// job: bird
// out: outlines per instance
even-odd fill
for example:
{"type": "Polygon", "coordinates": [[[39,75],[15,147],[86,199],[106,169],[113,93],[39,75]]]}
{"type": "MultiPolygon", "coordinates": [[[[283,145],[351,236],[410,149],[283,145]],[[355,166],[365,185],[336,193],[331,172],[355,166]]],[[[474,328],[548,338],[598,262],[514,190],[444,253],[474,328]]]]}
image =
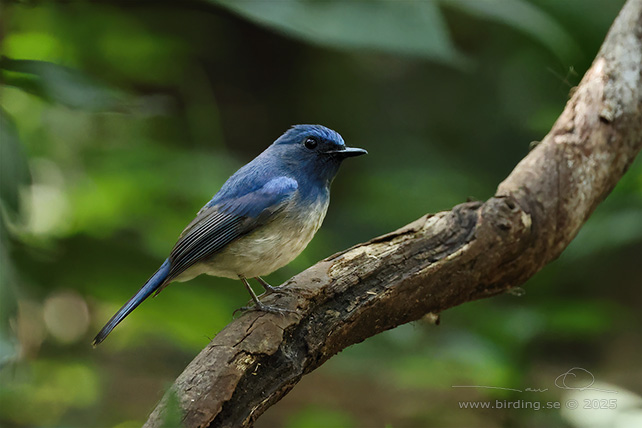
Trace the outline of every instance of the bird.
{"type": "Polygon", "coordinates": [[[289,312],[284,309],[261,303],[248,282],[248,278],[255,278],[267,293],[277,290],[261,278],[290,263],[304,250],[320,227],[328,209],[331,184],[345,158],[367,154],[366,149],[347,147],[340,133],[321,125],[300,124],[292,126],[254,159],[242,167],[228,179],[210,201],[205,204],[180,235],[169,256],[133,297],[119,309],[94,338],[93,346],[100,344],[118,324],[152,294],[156,295],[173,281],[184,282],[202,274],[241,280],[251,296],[254,306],[247,309],[276,313],[289,312]]]}

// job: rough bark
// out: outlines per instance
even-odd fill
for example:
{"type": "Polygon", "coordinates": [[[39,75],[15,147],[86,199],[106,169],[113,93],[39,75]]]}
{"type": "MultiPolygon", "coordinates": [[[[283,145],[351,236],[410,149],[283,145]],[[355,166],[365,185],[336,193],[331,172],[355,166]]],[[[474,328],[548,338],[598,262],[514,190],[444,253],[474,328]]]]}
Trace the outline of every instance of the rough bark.
{"type": "MultiPolygon", "coordinates": [[[[342,349],[383,331],[466,302],[503,293],[521,284],[561,254],[596,207],[610,192],[635,158],[642,145],[642,0],[629,0],[614,23],[597,57],[548,135],[525,157],[499,186],[496,195],[487,201],[464,203],[447,212],[429,214],[398,230],[329,257],[289,280],[284,286],[291,292],[265,297],[265,302],[297,311],[285,316],[253,312],[236,319],[217,335],[177,379],[173,387],[186,427],[249,427],[268,408],[290,391],[303,376],[318,367],[342,349]]],[[[168,400],[166,395],[144,425],[149,428],[161,426],[168,400]]]]}

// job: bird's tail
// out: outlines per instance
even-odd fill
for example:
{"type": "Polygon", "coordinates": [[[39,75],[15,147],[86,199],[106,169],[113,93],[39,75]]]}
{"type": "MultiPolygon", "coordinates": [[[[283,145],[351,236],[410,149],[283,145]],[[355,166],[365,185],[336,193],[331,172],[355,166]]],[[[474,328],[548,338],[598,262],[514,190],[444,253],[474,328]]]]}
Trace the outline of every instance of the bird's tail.
{"type": "Polygon", "coordinates": [[[155,273],[142,287],[108,322],[100,331],[93,340],[93,346],[96,346],[102,342],[118,324],[138,306],[142,302],[154,292],[162,286],[167,278],[170,270],[170,263],[168,258],[155,273]]]}

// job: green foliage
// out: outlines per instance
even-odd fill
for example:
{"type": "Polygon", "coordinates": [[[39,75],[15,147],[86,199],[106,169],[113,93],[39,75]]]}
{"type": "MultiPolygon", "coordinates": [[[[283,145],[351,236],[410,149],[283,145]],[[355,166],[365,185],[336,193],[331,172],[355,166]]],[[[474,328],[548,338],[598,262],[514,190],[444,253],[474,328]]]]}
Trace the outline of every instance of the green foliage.
{"type": "MultiPolygon", "coordinates": [[[[90,349],[91,337],[163,261],[181,230],[231,173],[256,155],[293,123],[321,122],[338,130],[350,145],[367,148],[371,154],[341,171],[333,186],[333,199],[324,226],[300,258],[267,279],[275,285],[334,252],[396,228],[428,212],[448,209],[468,198],[485,200],[528,150],[528,142],[542,138],[561,111],[571,89],[586,71],[622,1],[583,0],[569,1],[290,1],[270,2],[213,0],[201,3],[59,2],[2,5],[7,16],[0,71],[0,426],[140,426],[165,389],[203,346],[232,319],[232,311],[248,302],[247,292],[235,281],[206,277],[173,286],[139,307],[100,348],[90,349]]],[[[520,388],[531,385],[549,389],[550,399],[560,399],[551,379],[573,366],[584,366],[598,376],[612,371],[631,372],[638,366],[634,344],[640,342],[639,284],[642,243],[642,161],[637,161],[562,256],[525,285],[525,296],[508,295],[460,306],[444,313],[439,327],[420,322],[383,333],[337,355],[256,423],[260,426],[520,426],[531,420],[529,413],[461,412],[455,404],[464,398],[521,398],[498,390],[459,391],[452,385],[481,384],[520,388]]],[[[539,412],[539,426],[564,426],[560,414],[539,412]]],[[[178,426],[180,414],[170,412],[167,426],[178,426]]]]}
{"type": "Polygon", "coordinates": [[[224,0],[210,0],[250,20],[305,41],[336,48],[354,50],[366,50],[417,56],[453,65],[462,63],[463,57],[455,48],[448,34],[448,30],[436,2],[421,1],[397,2],[384,1],[350,2],[338,0],[315,1],[303,0],[294,0],[286,2],[267,2],[224,0]]]}
{"type": "Polygon", "coordinates": [[[182,426],[182,415],[177,395],[175,393],[171,388],[168,392],[168,397],[166,407],[166,411],[164,417],[163,424],[160,426],[163,428],[173,428],[182,426]]]}
{"type": "Polygon", "coordinates": [[[17,214],[19,210],[19,189],[23,186],[30,184],[30,176],[25,156],[18,137],[18,132],[12,120],[4,110],[0,109],[0,203],[13,214],[17,214]]]}
{"type": "Polygon", "coordinates": [[[17,355],[17,341],[11,332],[9,319],[17,313],[17,302],[14,282],[16,278],[14,267],[9,255],[8,227],[7,223],[8,217],[18,218],[20,210],[20,190],[25,186],[29,185],[31,179],[26,158],[18,137],[18,132],[12,120],[0,106],[0,369],[17,355]]]}
{"type": "Polygon", "coordinates": [[[81,109],[89,111],[103,111],[116,110],[121,103],[122,94],[96,82],[84,74],[72,69],[43,61],[27,60],[14,60],[4,56],[0,60],[1,80],[7,85],[17,87],[28,93],[36,95],[50,102],[56,103],[74,109],[81,109]]]}
{"type": "Polygon", "coordinates": [[[532,3],[522,0],[487,0],[481,1],[459,0],[439,0],[444,6],[452,7],[480,18],[504,24],[522,32],[538,41],[556,55],[562,62],[572,62],[579,54],[578,46],[566,29],[560,25],[547,13],[532,3]]]}
{"type": "Polygon", "coordinates": [[[288,428],[349,428],[357,426],[352,419],[350,415],[344,412],[333,410],[319,406],[310,405],[305,408],[300,410],[291,417],[285,426],[288,428]]]}
{"type": "Polygon", "coordinates": [[[15,371],[6,370],[0,373],[2,384],[0,388],[0,413],[5,418],[21,425],[30,426],[36,425],[43,426],[56,425],[62,415],[70,409],[81,409],[95,404],[99,396],[99,390],[100,386],[95,369],[84,364],[70,361],[65,362],[41,360],[33,362],[28,366],[21,366],[15,371]]]}

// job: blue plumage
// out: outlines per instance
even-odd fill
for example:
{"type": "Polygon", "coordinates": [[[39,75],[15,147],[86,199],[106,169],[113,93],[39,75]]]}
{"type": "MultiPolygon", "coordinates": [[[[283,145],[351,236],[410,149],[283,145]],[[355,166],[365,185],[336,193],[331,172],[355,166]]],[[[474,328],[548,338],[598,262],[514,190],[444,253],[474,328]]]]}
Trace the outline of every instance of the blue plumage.
{"type": "Polygon", "coordinates": [[[94,346],[102,342],[113,329],[120,322],[144,300],[153,293],[158,293],[172,281],[185,281],[202,274],[241,279],[253,298],[256,309],[277,312],[282,310],[261,304],[245,279],[255,277],[268,290],[273,289],[259,277],[268,274],[292,261],[307,245],[322,223],[328,207],[330,185],[344,158],[366,154],[366,150],[346,147],[342,137],[334,131],[320,125],[294,125],[262,153],[231,176],[211,200],[198,212],[196,217],[183,231],[168,258],[159,269],[127,303],[115,314],[94,339],[94,346]]]}

